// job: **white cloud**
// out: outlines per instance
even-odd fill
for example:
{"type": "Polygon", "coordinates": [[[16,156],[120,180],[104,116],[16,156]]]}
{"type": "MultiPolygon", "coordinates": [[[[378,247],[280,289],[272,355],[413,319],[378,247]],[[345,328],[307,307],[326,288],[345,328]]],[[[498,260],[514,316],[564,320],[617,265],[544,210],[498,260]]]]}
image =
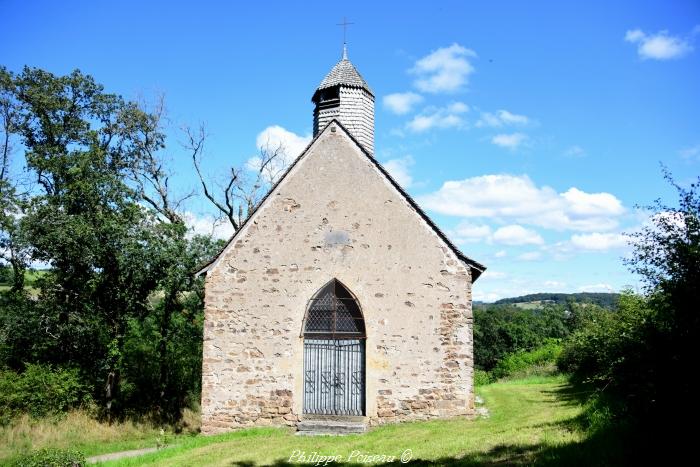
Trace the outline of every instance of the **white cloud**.
{"type": "Polygon", "coordinates": [[[414,163],[413,159],[410,155],[402,158],[393,159],[386,161],[383,165],[384,167],[390,174],[403,188],[407,188],[411,186],[413,182],[413,179],[410,173],[410,168],[414,163]]]}
{"type": "Polygon", "coordinates": [[[566,286],[566,283],[558,281],[552,280],[548,280],[543,283],[544,287],[556,288],[562,288],[566,286]]]}
{"type": "Polygon", "coordinates": [[[606,251],[611,249],[624,248],[628,246],[629,237],[623,234],[613,233],[601,233],[595,232],[588,234],[581,234],[573,235],[570,241],[572,246],[578,249],[593,251],[606,251]]]}
{"type": "Polygon", "coordinates": [[[423,101],[423,97],[421,95],[411,92],[407,92],[405,93],[395,93],[384,96],[383,101],[383,105],[392,112],[398,115],[402,115],[410,112],[416,104],[418,104],[423,101]]]}
{"type": "Polygon", "coordinates": [[[491,142],[496,145],[513,150],[517,149],[521,145],[528,139],[527,135],[517,132],[519,133],[505,134],[499,134],[495,136],[491,139],[491,142]]]}
{"type": "Polygon", "coordinates": [[[560,194],[548,186],[537,187],[527,175],[517,176],[503,174],[479,176],[457,181],[446,181],[438,191],[417,198],[425,208],[441,214],[463,217],[476,217],[512,219],[519,223],[533,225],[551,229],[597,232],[611,230],[618,226],[617,217],[625,212],[620,200],[610,193],[586,193],[574,187],[560,194]]]}
{"type": "Polygon", "coordinates": [[[494,254],[494,257],[498,258],[502,258],[507,256],[507,251],[505,250],[500,250],[494,254]]]}
{"type": "Polygon", "coordinates": [[[475,288],[473,292],[473,298],[475,301],[486,302],[493,302],[501,298],[503,298],[504,294],[497,292],[484,292],[477,288],[475,288]]]}
{"type": "Polygon", "coordinates": [[[522,261],[535,261],[540,259],[542,255],[541,256],[541,252],[537,251],[533,251],[531,252],[527,252],[520,255],[516,258],[522,261]]]}
{"type": "Polygon", "coordinates": [[[477,56],[475,52],[456,43],[446,47],[437,49],[416,62],[410,73],[417,75],[414,85],[421,91],[430,93],[453,92],[457,91],[467,84],[469,75],[475,71],[468,59],[477,56]]]}
{"type": "MultiPolygon", "coordinates": [[[[274,182],[284,171],[301,153],[311,141],[311,135],[302,136],[294,133],[278,125],[274,125],[266,128],[257,135],[256,142],[256,146],[270,152],[279,150],[281,154],[266,168],[266,173],[268,180],[274,182]]],[[[250,170],[255,171],[259,169],[261,162],[260,156],[255,156],[248,159],[246,165],[250,170]]]]}
{"type": "Polygon", "coordinates": [[[636,30],[628,30],[626,33],[625,37],[625,41],[634,43],[642,40],[645,38],[645,34],[639,29],[634,29],[636,30]]]}
{"type": "Polygon", "coordinates": [[[664,231],[673,230],[686,230],[685,217],[681,212],[673,211],[664,211],[653,214],[645,225],[660,226],[664,226],[664,231]]]}
{"type": "Polygon", "coordinates": [[[417,115],[410,121],[406,125],[409,130],[417,133],[426,131],[432,128],[446,128],[461,127],[465,125],[465,122],[461,115],[469,111],[469,107],[465,104],[461,102],[455,102],[445,107],[427,107],[421,114],[417,115]]]}
{"type": "Polygon", "coordinates": [[[469,107],[465,104],[462,102],[453,102],[447,106],[447,111],[450,113],[465,113],[469,111],[469,107]]]}
{"type": "Polygon", "coordinates": [[[198,235],[211,236],[217,239],[228,239],[233,235],[234,231],[233,227],[227,219],[217,218],[208,214],[200,215],[188,211],[184,213],[183,217],[191,235],[198,235]]]}
{"type": "Polygon", "coordinates": [[[625,41],[636,44],[638,55],[643,59],[667,60],[680,58],[693,51],[693,47],[688,41],[677,36],[673,36],[669,35],[668,31],[660,31],[655,34],[645,34],[641,29],[627,30],[625,37],[625,41]]]}
{"type": "MultiPolygon", "coordinates": [[[[638,228],[638,232],[644,229],[650,229],[654,232],[663,236],[674,235],[684,235],[683,232],[687,230],[684,216],[682,213],[675,211],[664,211],[651,214],[650,216],[643,220],[642,225],[638,228]]],[[[632,238],[633,241],[637,241],[632,238]]]]}
{"type": "Polygon", "coordinates": [[[482,275],[481,277],[484,278],[499,279],[503,278],[507,276],[507,274],[503,272],[489,270],[487,269],[482,275]]]}
{"type": "Polygon", "coordinates": [[[581,292],[614,292],[613,288],[610,284],[604,283],[596,283],[598,284],[584,285],[579,287],[578,290],[581,292]]]}
{"type": "MultiPolygon", "coordinates": [[[[493,233],[491,227],[485,224],[475,224],[463,221],[458,224],[456,228],[448,232],[450,236],[455,242],[460,244],[480,242],[501,244],[513,246],[522,245],[540,245],[544,244],[544,240],[538,233],[533,230],[525,228],[519,225],[510,225],[499,228],[493,233]]],[[[503,250],[495,253],[495,258],[506,257],[507,251],[503,250]]]]}
{"type": "Polygon", "coordinates": [[[506,110],[499,110],[494,113],[487,112],[483,112],[475,125],[477,127],[501,127],[507,125],[526,125],[531,121],[527,116],[514,114],[506,110]]]}
{"type": "Polygon", "coordinates": [[[682,149],[679,152],[682,158],[689,160],[700,160],[700,144],[697,145],[690,147],[682,149]]]}
{"type": "Polygon", "coordinates": [[[528,229],[516,224],[502,227],[495,231],[492,238],[494,242],[509,245],[524,245],[529,244],[536,245],[540,245],[544,243],[543,238],[538,233],[533,230],[528,229]]]}
{"type": "Polygon", "coordinates": [[[450,232],[450,237],[454,239],[458,243],[471,243],[486,239],[491,236],[491,228],[487,225],[477,225],[465,222],[460,222],[455,229],[450,232]]]}
{"type": "Polygon", "coordinates": [[[573,145],[568,148],[564,151],[564,155],[567,157],[575,158],[584,157],[586,154],[585,150],[580,146],[576,145],[573,145]]]}

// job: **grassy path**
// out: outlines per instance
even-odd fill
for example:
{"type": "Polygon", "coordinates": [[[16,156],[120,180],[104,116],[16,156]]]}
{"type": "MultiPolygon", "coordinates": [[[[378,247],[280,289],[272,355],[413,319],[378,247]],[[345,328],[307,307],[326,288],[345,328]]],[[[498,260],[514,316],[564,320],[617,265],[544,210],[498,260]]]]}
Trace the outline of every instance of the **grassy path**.
{"type": "Polygon", "coordinates": [[[341,437],[296,437],[291,430],[272,428],[251,429],[218,436],[187,439],[167,450],[134,458],[105,463],[106,466],[232,466],[289,465],[292,454],[302,452],[307,456],[313,455],[340,456],[345,465],[365,463],[368,459],[352,454],[358,452],[364,455],[395,456],[397,462],[402,454],[410,448],[413,461],[408,465],[431,465],[518,464],[572,462],[585,463],[585,450],[581,444],[586,434],[573,428],[572,421],[581,413],[581,406],[565,394],[570,390],[564,378],[548,377],[493,384],[478,389],[477,393],[484,399],[491,413],[491,418],[472,421],[462,419],[409,423],[379,427],[366,434],[341,437]]]}

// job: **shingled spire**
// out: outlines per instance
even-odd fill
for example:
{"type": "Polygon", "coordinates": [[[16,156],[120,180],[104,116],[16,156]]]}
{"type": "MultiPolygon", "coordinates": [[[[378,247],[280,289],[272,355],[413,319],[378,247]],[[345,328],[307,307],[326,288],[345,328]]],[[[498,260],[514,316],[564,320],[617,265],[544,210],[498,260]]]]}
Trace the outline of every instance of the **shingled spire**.
{"type": "Polygon", "coordinates": [[[315,105],[314,114],[314,137],[333,119],[339,120],[367,151],[373,155],[374,143],[374,95],[368,85],[348,58],[347,53],[347,48],[344,43],[342,58],[331,70],[322,81],[312,97],[312,101],[315,105]]]}

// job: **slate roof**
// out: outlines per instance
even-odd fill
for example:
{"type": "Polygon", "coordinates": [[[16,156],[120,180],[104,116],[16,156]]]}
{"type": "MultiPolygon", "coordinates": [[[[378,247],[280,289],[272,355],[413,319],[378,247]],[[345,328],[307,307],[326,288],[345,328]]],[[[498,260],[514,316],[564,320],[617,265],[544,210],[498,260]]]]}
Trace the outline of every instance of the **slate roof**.
{"type": "Polygon", "coordinates": [[[420,207],[415,201],[391,176],[388,172],[357,140],[338,120],[333,119],[319,132],[300,154],[291,164],[263,198],[255,209],[233,235],[219,253],[209,261],[199,267],[195,274],[198,275],[205,273],[233,242],[238,235],[254,216],[268,198],[282,182],[301,159],[305,156],[307,152],[315,142],[324,132],[327,127],[334,123],[340,127],[360,149],[363,153],[378,169],[398,191],[415,211],[432,229],[438,236],[462,262],[470,268],[473,283],[486,269],[484,265],[468,257],[456,246],[449,239],[420,207]]]}
{"type": "Polygon", "coordinates": [[[366,89],[373,97],[374,95],[369,86],[359,73],[353,64],[348,60],[346,51],[344,50],[343,56],[340,61],[336,64],[321,82],[317,90],[321,90],[338,85],[342,85],[351,87],[362,88],[366,89]]]}

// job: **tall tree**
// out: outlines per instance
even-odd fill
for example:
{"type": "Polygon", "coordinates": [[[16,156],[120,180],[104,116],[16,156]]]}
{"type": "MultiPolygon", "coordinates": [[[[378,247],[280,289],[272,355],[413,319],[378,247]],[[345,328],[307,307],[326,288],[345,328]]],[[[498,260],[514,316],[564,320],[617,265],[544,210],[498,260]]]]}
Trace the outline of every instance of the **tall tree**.
{"type": "Polygon", "coordinates": [[[20,124],[17,129],[24,147],[27,168],[34,177],[38,188],[27,205],[25,216],[21,220],[21,228],[30,246],[33,259],[50,264],[51,272],[41,285],[41,301],[45,310],[46,334],[54,340],[53,360],[74,362],[95,375],[102,375],[105,389],[104,396],[109,408],[118,388],[121,351],[127,318],[147,313],[149,296],[158,283],[148,245],[154,220],[153,215],[139,204],[138,193],[126,183],[128,171],[142,156],[138,143],[140,122],[134,120],[135,105],[103,90],[91,77],[76,71],[66,76],[56,76],[38,69],[26,68],[15,79],[15,94],[20,110],[20,124]]]}

